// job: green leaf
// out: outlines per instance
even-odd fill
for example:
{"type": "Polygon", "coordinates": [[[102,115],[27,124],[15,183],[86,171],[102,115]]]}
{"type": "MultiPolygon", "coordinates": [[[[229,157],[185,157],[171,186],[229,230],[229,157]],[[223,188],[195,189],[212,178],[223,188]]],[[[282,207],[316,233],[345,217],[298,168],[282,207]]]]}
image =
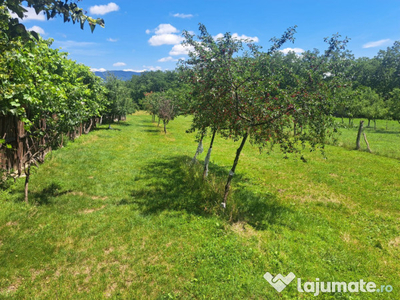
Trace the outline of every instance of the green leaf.
{"type": "Polygon", "coordinates": [[[96,26],[94,25],[96,24],[90,23],[89,24],[92,34],[96,26]]]}

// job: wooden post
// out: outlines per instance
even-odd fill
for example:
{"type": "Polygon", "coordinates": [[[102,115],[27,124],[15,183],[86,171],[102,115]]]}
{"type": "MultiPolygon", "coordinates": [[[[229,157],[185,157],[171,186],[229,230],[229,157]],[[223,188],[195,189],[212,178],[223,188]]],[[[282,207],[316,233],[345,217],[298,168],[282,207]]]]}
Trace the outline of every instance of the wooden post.
{"type": "Polygon", "coordinates": [[[371,153],[373,152],[371,150],[368,142],[367,139],[365,132],[363,132],[363,134],[364,140],[367,146],[367,151],[371,153]]]}
{"type": "Polygon", "coordinates": [[[361,134],[363,129],[363,125],[364,121],[362,120],[361,119],[360,123],[357,136],[356,145],[356,150],[358,150],[362,147],[360,147],[360,142],[361,134]]]}

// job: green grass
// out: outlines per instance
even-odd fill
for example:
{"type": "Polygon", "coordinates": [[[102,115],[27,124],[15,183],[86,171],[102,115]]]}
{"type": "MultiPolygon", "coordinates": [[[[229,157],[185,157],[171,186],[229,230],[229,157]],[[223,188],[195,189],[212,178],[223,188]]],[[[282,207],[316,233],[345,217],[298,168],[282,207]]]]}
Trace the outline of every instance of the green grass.
{"type": "MultiPolygon", "coordinates": [[[[167,136],[152,122],[150,116],[141,113],[128,117],[127,122],[113,125],[116,130],[105,130],[106,126],[81,137],[66,147],[49,154],[45,163],[33,173],[30,185],[30,206],[23,203],[23,178],[0,196],[0,299],[11,299],[314,299],[312,293],[298,293],[294,281],[280,295],[262,278],[265,272],[286,274],[292,272],[303,281],[342,281],[347,282],[363,280],[393,286],[392,293],[343,293],[321,294],[321,299],[399,299],[400,249],[400,160],[339,147],[326,146],[326,159],[319,153],[306,153],[307,164],[294,156],[284,160],[279,152],[259,154],[258,149],[247,144],[240,159],[229,200],[229,213],[223,213],[219,207],[227,174],[233,161],[238,143],[218,138],[215,142],[210,165],[210,176],[207,182],[201,180],[201,165],[206,153],[199,157],[200,163],[190,168],[188,164],[197,147],[193,136],[185,133],[191,120],[181,117],[170,123],[167,136]]],[[[374,151],[372,134],[367,134],[374,151]]],[[[388,137],[386,144],[396,143],[388,137]]]]}
{"type": "MultiPolygon", "coordinates": [[[[347,128],[340,129],[339,145],[348,149],[355,149],[356,145],[356,139],[360,120],[364,120],[364,131],[366,134],[372,153],[375,154],[392,158],[400,159],[400,151],[399,147],[400,143],[400,125],[398,121],[376,120],[376,129],[374,129],[374,124],[372,120],[369,128],[367,126],[369,122],[365,119],[354,119],[353,126],[348,126],[348,121],[344,119],[344,123],[347,128]]],[[[363,137],[361,137],[361,150],[366,151],[367,147],[363,137]]],[[[341,124],[341,120],[336,120],[341,124]]]]}

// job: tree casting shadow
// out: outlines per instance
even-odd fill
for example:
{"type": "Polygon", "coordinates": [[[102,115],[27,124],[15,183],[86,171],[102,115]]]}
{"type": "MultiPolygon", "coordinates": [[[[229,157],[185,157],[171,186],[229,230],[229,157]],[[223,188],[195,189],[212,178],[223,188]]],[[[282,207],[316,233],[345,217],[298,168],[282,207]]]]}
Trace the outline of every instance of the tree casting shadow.
{"type": "Polygon", "coordinates": [[[228,171],[220,166],[210,163],[210,174],[205,183],[202,178],[202,164],[190,165],[191,158],[187,156],[176,156],[162,160],[150,162],[146,167],[142,169],[140,175],[136,177],[134,186],[138,186],[131,193],[132,203],[136,204],[142,214],[157,214],[163,211],[179,211],[184,210],[191,214],[207,216],[215,214],[225,217],[232,221],[244,221],[259,229],[263,229],[272,224],[280,223],[280,215],[291,212],[290,208],[283,206],[274,194],[257,194],[239,184],[243,179],[243,175],[235,175],[234,182],[235,190],[231,191],[226,211],[222,210],[221,205],[225,183],[228,171]]]}
{"type": "Polygon", "coordinates": [[[47,205],[51,204],[53,199],[55,198],[71,192],[73,190],[66,190],[62,191],[62,187],[59,184],[55,183],[51,183],[51,184],[39,192],[35,192],[31,193],[30,197],[30,201],[32,201],[38,205],[47,205]]]}

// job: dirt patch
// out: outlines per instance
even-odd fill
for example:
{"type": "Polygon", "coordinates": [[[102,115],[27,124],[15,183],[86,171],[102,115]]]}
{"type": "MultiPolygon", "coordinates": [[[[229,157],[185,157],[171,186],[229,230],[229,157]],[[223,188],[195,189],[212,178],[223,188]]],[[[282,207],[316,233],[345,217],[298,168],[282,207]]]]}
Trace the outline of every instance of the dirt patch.
{"type": "Polygon", "coordinates": [[[236,222],[238,223],[233,223],[231,226],[231,230],[236,233],[243,237],[247,237],[257,236],[257,231],[252,228],[251,226],[244,222],[236,222]]]}
{"type": "Polygon", "coordinates": [[[108,255],[109,254],[115,250],[113,249],[115,248],[111,247],[106,249],[105,248],[104,253],[108,255]]]}
{"type": "Polygon", "coordinates": [[[43,273],[44,273],[44,270],[40,270],[32,269],[30,270],[31,276],[32,281],[33,281],[39,276],[43,273]]]}
{"type": "Polygon", "coordinates": [[[16,278],[14,282],[9,286],[5,289],[4,290],[0,290],[0,293],[6,294],[11,293],[13,293],[17,291],[20,286],[22,282],[22,279],[20,278],[16,278]]]}
{"type": "Polygon", "coordinates": [[[341,236],[341,238],[344,242],[353,244],[357,244],[358,242],[357,240],[351,237],[349,233],[343,233],[341,236]]]}
{"type": "Polygon", "coordinates": [[[105,205],[102,206],[102,207],[94,209],[88,209],[81,212],[81,213],[85,214],[89,214],[103,209],[105,208],[105,205]]]}
{"type": "Polygon", "coordinates": [[[82,192],[71,192],[69,193],[75,196],[84,196],[84,193],[82,192]]]}
{"type": "Polygon", "coordinates": [[[105,201],[103,200],[107,200],[109,198],[105,196],[106,197],[102,197],[94,196],[93,195],[92,200],[100,200],[98,199],[105,201]]]}
{"type": "Polygon", "coordinates": [[[17,226],[19,225],[18,222],[11,222],[11,221],[7,223],[1,226],[0,225],[0,230],[4,228],[4,227],[8,227],[17,226]]]}
{"type": "Polygon", "coordinates": [[[389,243],[389,246],[394,247],[399,247],[400,245],[400,237],[396,237],[396,238],[390,241],[389,241],[388,245],[389,243]]]}
{"type": "Polygon", "coordinates": [[[104,294],[105,297],[108,298],[112,297],[112,293],[116,291],[114,290],[116,290],[118,285],[116,284],[118,283],[113,283],[109,286],[108,287],[104,294]]]}

